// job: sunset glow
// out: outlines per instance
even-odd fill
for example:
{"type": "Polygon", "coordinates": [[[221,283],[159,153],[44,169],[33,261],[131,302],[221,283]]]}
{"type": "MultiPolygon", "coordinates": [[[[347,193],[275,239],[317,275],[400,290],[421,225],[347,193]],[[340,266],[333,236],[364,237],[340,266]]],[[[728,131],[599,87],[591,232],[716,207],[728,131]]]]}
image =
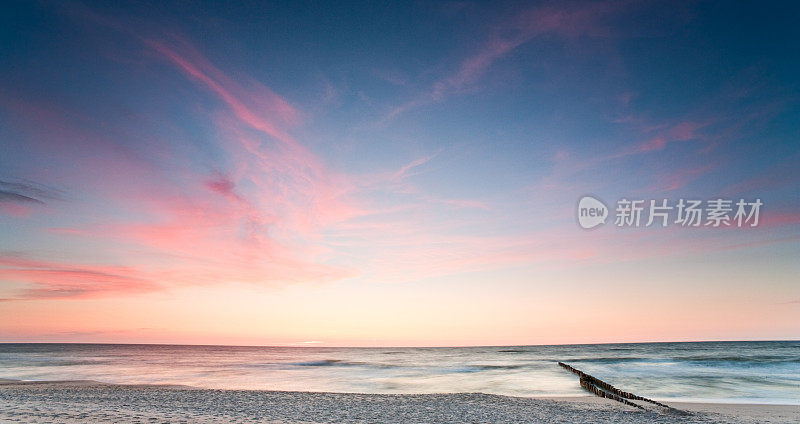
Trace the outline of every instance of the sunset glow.
{"type": "Polygon", "coordinates": [[[174,6],[32,2],[0,18],[0,342],[83,342],[328,346],[453,346],[709,340],[800,339],[800,84],[800,59],[796,53],[797,27],[730,4],[682,3],[553,2],[536,5],[449,3],[341,6],[251,8],[213,3],[190,11],[174,6]],[[591,193],[612,208],[620,198],[763,200],[758,227],[618,228],[612,223],[587,231],[576,224],[577,199],[591,193]],[[722,15],[735,28],[708,24],[722,15]]]}

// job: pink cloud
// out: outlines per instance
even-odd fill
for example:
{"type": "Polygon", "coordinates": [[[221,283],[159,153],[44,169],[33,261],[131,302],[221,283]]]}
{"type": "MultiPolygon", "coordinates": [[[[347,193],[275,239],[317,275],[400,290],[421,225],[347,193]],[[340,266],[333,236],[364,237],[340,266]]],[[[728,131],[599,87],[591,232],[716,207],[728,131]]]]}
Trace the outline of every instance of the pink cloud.
{"type": "Polygon", "coordinates": [[[713,165],[706,165],[682,168],[677,170],[671,170],[664,174],[656,175],[656,183],[647,189],[654,191],[671,191],[679,189],[683,187],[715,168],[713,165]]]}
{"type": "Polygon", "coordinates": [[[638,151],[643,152],[647,152],[657,150],[662,150],[668,143],[667,139],[662,136],[658,136],[644,142],[639,146],[638,151]]]}
{"type": "Polygon", "coordinates": [[[72,228],[54,227],[56,228],[48,228],[47,231],[54,234],[71,235],[83,235],[88,233],[86,231],[72,228]]]}
{"type": "MultiPolygon", "coordinates": [[[[550,190],[574,190],[584,191],[593,189],[590,182],[575,182],[571,181],[581,172],[595,168],[607,163],[663,150],[671,143],[698,141],[707,142],[713,138],[703,134],[702,130],[710,125],[715,120],[697,121],[685,120],[674,123],[651,123],[637,116],[625,122],[634,124],[638,132],[643,133],[646,141],[627,144],[609,153],[586,158],[579,157],[564,150],[558,151],[553,158],[553,171],[541,180],[535,187],[550,190]]],[[[717,164],[704,164],[658,174],[654,174],[655,183],[646,190],[665,190],[669,191],[681,188],[717,167],[717,164]]]]}
{"type": "Polygon", "coordinates": [[[32,214],[34,209],[31,205],[12,202],[6,202],[0,201],[0,214],[7,215],[18,218],[23,218],[28,217],[32,214]]]}
{"type": "Polygon", "coordinates": [[[299,122],[299,113],[285,100],[266,87],[256,82],[252,81],[245,87],[235,80],[230,78],[218,69],[187,42],[180,42],[180,47],[174,47],[160,41],[152,40],[146,40],[147,44],[155,51],[170,61],[182,71],[201,83],[221,98],[233,111],[237,117],[251,126],[289,145],[297,144],[282,126],[287,125],[293,125],[299,122]]]}
{"type": "Polygon", "coordinates": [[[71,298],[75,297],[84,298],[112,294],[116,295],[136,293],[142,293],[159,290],[160,286],[142,274],[135,268],[120,266],[73,264],[32,260],[16,257],[0,256],[0,278],[6,281],[15,281],[27,283],[31,286],[25,289],[17,296],[11,299],[64,298],[71,298]]]}
{"type": "Polygon", "coordinates": [[[632,153],[644,153],[653,151],[662,150],[670,143],[677,142],[683,142],[692,140],[705,139],[699,131],[708,125],[706,123],[690,122],[680,122],[661,131],[652,138],[641,143],[632,153]]]}
{"type": "Polygon", "coordinates": [[[776,227],[800,224],[800,212],[794,211],[764,211],[760,217],[758,227],[776,227]]]}
{"type": "MultiPolygon", "coordinates": [[[[766,103],[747,107],[747,114],[737,113],[708,115],[708,110],[723,110],[731,100],[727,92],[723,91],[701,108],[675,121],[655,121],[641,113],[630,113],[611,122],[628,126],[634,135],[628,137],[633,141],[609,153],[590,157],[571,156],[568,161],[563,155],[555,157],[553,172],[540,183],[539,187],[588,189],[576,186],[571,182],[579,173],[611,162],[659,152],[680,144],[691,145],[695,154],[706,155],[722,144],[741,137],[774,116],[781,102],[766,103]]],[[[760,188],[779,188],[789,186],[798,179],[796,160],[789,159],[766,171],[761,175],[728,187],[721,194],[731,195],[760,188]]],[[[682,170],[654,175],[657,183],[647,189],[675,190],[699,178],[707,172],[721,167],[721,163],[707,163],[688,166],[682,170]]]]}
{"type": "Polygon", "coordinates": [[[238,195],[235,192],[235,183],[226,175],[219,174],[205,181],[205,186],[210,190],[218,194],[222,195],[231,199],[240,199],[238,195]]]}

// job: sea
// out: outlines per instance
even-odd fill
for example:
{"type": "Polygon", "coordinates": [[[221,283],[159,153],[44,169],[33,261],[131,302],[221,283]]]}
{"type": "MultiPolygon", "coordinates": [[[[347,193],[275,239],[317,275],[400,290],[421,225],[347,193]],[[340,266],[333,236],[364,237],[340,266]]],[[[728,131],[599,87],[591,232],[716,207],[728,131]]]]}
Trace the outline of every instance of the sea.
{"type": "Polygon", "coordinates": [[[29,381],[91,380],[105,383],[186,385],[200,388],[365,393],[483,393],[528,397],[585,395],[576,376],[556,365],[561,361],[633,394],[668,401],[800,405],[800,341],[752,341],[741,342],[639,343],[535,346],[346,348],[90,344],[0,344],[0,378],[29,381]]]}

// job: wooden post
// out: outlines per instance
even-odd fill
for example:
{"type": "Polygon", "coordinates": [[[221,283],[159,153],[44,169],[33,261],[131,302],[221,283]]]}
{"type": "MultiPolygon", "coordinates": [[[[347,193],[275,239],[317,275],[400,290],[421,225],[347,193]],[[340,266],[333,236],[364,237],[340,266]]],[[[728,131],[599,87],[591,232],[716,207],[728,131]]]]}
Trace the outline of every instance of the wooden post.
{"type": "Polygon", "coordinates": [[[671,407],[660,402],[617,389],[617,388],[603,381],[581,371],[569,365],[558,361],[558,365],[579,376],[581,387],[590,392],[600,397],[612,399],[628,405],[643,409],[643,407],[628,400],[637,400],[651,403],[665,408],[672,409],[671,407]]]}

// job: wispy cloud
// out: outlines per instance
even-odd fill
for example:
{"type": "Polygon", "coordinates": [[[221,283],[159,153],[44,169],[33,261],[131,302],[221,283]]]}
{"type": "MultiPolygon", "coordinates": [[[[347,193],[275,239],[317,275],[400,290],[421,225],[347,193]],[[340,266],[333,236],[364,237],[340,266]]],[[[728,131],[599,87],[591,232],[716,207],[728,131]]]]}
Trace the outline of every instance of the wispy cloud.
{"type": "Polygon", "coordinates": [[[749,178],[731,185],[723,190],[723,194],[728,195],[735,195],[752,192],[756,190],[767,190],[778,189],[800,185],[800,169],[797,165],[800,161],[800,154],[796,154],[776,163],[765,170],[749,178]]]}
{"type": "Polygon", "coordinates": [[[677,169],[669,170],[665,172],[655,175],[656,182],[647,190],[658,192],[671,191],[677,190],[686,186],[715,168],[714,164],[707,164],[705,165],[684,167],[677,169]]]}
{"type": "Polygon", "coordinates": [[[32,260],[17,256],[0,255],[0,278],[6,281],[26,282],[29,286],[13,297],[4,300],[80,298],[150,292],[160,289],[160,285],[143,275],[135,268],[119,266],[77,264],[32,260]]]}
{"type": "Polygon", "coordinates": [[[658,133],[651,138],[637,145],[630,153],[641,153],[662,150],[670,143],[679,142],[684,142],[694,140],[702,139],[702,135],[697,132],[708,124],[704,123],[690,122],[680,122],[662,130],[658,131],[658,133]]]}
{"type": "Polygon", "coordinates": [[[414,169],[418,168],[427,163],[438,155],[439,153],[421,157],[414,160],[403,166],[398,170],[391,175],[390,180],[393,181],[400,181],[408,177],[414,169]]]}
{"type": "Polygon", "coordinates": [[[291,104],[267,87],[254,81],[249,81],[246,87],[236,80],[230,78],[199,53],[189,42],[177,39],[171,43],[150,39],[145,40],[146,44],[171,62],[183,72],[213,92],[230,107],[238,119],[252,127],[294,148],[301,148],[284,127],[299,124],[301,115],[291,104]]]}
{"type": "Polygon", "coordinates": [[[567,38],[574,38],[582,36],[608,36],[608,29],[600,24],[603,17],[619,9],[613,2],[596,2],[579,5],[548,5],[534,7],[523,11],[497,24],[488,36],[475,47],[474,53],[464,59],[455,71],[434,82],[428,90],[409,101],[391,109],[382,121],[391,120],[411,110],[428,104],[440,102],[453,95],[458,94],[475,85],[494,63],[505,57],[519,47],[541,36],[552,34],[567,38]]]}
{"type": "Polygon", "coordinates": [[[46,200],[57,200],[62,198],[61,192],[55,189],[28,181],[18,181],[0,180],[0,214],[3,213],[16,216],[24,216],[31,212],[31,207],[44,205],[46,200]]]}
{"type": "Polygon", "coordinates": [[[33,202],[34,203],[44,203],[44,200],[57,200],[63,197],[61,191],[56,189],[32,182],[28,181],[18,181],[0,180],[0,201],[15,201],[25,203],[33,202]]]}

